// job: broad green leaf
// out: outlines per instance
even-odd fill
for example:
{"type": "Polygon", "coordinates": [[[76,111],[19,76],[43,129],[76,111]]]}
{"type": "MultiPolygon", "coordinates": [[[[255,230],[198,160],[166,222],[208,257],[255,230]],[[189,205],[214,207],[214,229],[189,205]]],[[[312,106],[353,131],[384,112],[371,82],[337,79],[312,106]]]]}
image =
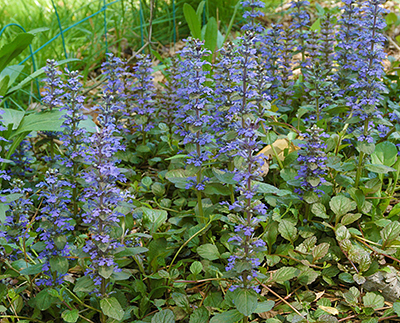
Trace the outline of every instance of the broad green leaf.
{"type": "Polygon", "coordinates": [[[338,196],[334,196],[329,203],[331,210],[334,212],[336,216],[341,216],[355,209],[357,206],[356,202],[355,202],[344,196],[340,195],[338,196]]]}
{"type": "Polygon", "coordinates": [[[22,275],[35,275],[41,272],[42,272],[43,264],[44,263],[39,263],[34,265],[28,266],[28,267],[21,270],[20,273],[22,275]]]}
{"type": "Polygon", "coordinates": [[[388,166],[392,166],[395,162],[397,158],[397,150],[396,145],[391,142],[387,141],[386,141],[376,145],[375,150],[371,157],[372,164],[379,164],[388,166]]]}
{"type": "Polygon", "coordinates": [[[312,250],[313,261],[315,261],[322,258],[328,253],[330,245],[327,243],[322,243],[318,245],[312,250]]]}
{"type": "Polygon", "coordinates": [[[383,241],[382,246],[384,248],[391,245],[399,236],[400,234],[400,223],[397,221],[393,221],[383,228],[381,232],[380,233],[381,236],[383,241]]]}
{"type": "Polygon", "coordinates": [[[232,310],[222,313],[218,314],[211,318],[210,323],[234,323],[239,321],[245,316],[239,312],[239,311],[235,309],[236,310],[232,310]]]}
{"type": "Polygon", "coordinates": [[[128,257],[143,253],[147,252],[148,250],[148,248],[144,247],[125,247],[123,250],[115,254],[116,257],[128,257]]]}
{"type": "Polygon", "coordinates": [[[58,298],[53,296],[49,293],[51,291],[48,289],[44,289],[36,295],[35,300],[35,304],[38,309],[42,311],[44,311],[48,309],[53,304],[58,301],[58,298]]]}
{"type": "Polygon", "coordinates": [[[121,306],[117,299],[115,297],[112,297],[108,298],[104,298],[100,300],[100,307],[102,311],[105,315],[109,317],[120,321],[123,319],[124,315],[124,311],[121,306]]]}
{"type": "Polygon", "coordinates": [[[204,307],[199,307],[201,308],[196,308],[190,316],[189,323],[203,323],[208,322],[209,314],[208,310],[204,307]]]}
{"type": "MultiPolygon", "coordinates": [[[[9,81],[8,86],[10,86],[14,83],[17,78],[21,73],[23,70],[25,66],[23,65],[13,65],[5,68],[0,74],[0,79],[6,76],[9,76],[9,81]]],[[[2,95],[3,95],[7,92],[5,90],[4,94],[2,91],[2,95]]]]}
{"type": "MultiPolygon", "coordinates": [[[[215,52],[217,47],[218,29],[217,23],[215,18],[211,17],[210,19],[209,17],[206,27],[205,35],[204,42],[205,40],[204,47],[208,49],[213,53],[215,52]]],[[[213,55],[210,55],[206,58],[211,62],[213,55]]]]}
{"type": "Polygon", "coordinates": [[[69,266],[68,260],[64,257],[60,256],[55,256],[49,259],[51,269],[53,272],[57,272],[62,275],[67,273],[69,266]]]}
{"type": "Polygon", "coordinates": [[[249,316],[254,313],[257,307],[258,297],[254,290],[245,288],[239,288],[241,289],[236,289],[235,293],[234,302],[235,305],[237,310],[245,316],[249,316]]]}
{"type": "Polygon", "coordinates": [[[12,124],[13,126],[13,130],[17,129],[20,123],[24,117],[25,115],[25,111],[16,110],[12,109],[0,109],[4,112],[1,116],[1,120],[3,124],[7,127],[12,124]]]}
{"type": "Polygon", "coordinates": [[[362,214],[360,213],[353,214],[351,213],[347,213],[341,220],[341,224],[345,225],[345,226],[350,224],[354,222],[360,218],[361,218],[362,214]]]}
{"type": "Polygon", "coordinates": [[[282,196],[289,195],[290,193],[290,191],[286,190],[281,190],[274,186],[269,184],[256,181],[252,181],[252,186],[254,186],[257,192],[265,194],[274,194],[278,196],[282,196]]]}
{"type": "Polygon", "coordinates": [[[78,320],[79,316],[79,312],[78,309],[74,309],[72,310],[67,310],[63,311],[61,315],[64,321],[70,323],[74,323],[78,320]]]}
{"type": "Polygon", "coordinates": [[[297,230],[293,223],[287,220],[281,220],[281,221],[278,226],[278,230],[279,232],[282,236],[284,238],[292,243],[294,243],[298,237],[297,230]]]}
{"type": "Polygon", "coordinates": [[[400,317],[400,301],[397,301],[393,303],[393,309],[398,316],[400,317]]]}
{"type": "Polygon", "coordinates": [[[269,301],[259,302],[257,305],[256,310],[255,308],[254,313],[262,313],[270,311],[274,307],[275,303],[275,302],[271,300],[267,300],[269,301]]]}
{"type": "Polygon", "coordinates": [[[177,188],[185,189],[187,184],[187,178],[189,175],[185,170],[181,169],[173,169],[175,170],[171,170],[166,173],[165,178],[171,182],[174,183],[177,188]]]}
{"type": "Polygon", "coordinates": [[[197,253],[202,257],[208,260],[212,261],[220,258],[220,254],[217,247],[215,245],[211,244],[206,244],[199,246],[197,249],[197,253]]]}
{"type": "Polygon", "coordinates": [[[88,293],[92,291],[95,287],[93,280],[88,276],[84,276],[77,279],[77,280],[73,290],[75,292],[84,292],[88,293]]]}
{"type": "Polygon", "coordinates": [[[175,292],[171,294],[171,296],[177,306],[183,308],[187,310],[190,310],[189,302],[187,297],[186,294],[181,293],[177,292],[175,292]]]}
{"type": "Polygon", "coordinates": [[[153,317],[151,321],[151,323],[175,323],[175,318],[174,314],[171,310],[167,309],[156,313],[153,317]]]}
{"type": "Polygon", "coordinates": [[[235,184],[238,182],[232,178],[236,175],[233,173],[226,172],[215,168],[213,168],[212,171],[216,178],[221,182],[227,184],[235,184]]]}
{"type": "Polygon", "coordinates": [[[4,222],[6,219],[6,211],[9,210],[9,205],[3,204],[5,203],[0,203],[0,223],[4,223],[4,222]]]}
{"type": "Polygon", "coordinates": [[[365,168],[370,171],[375,173],[382,174],[386,174],[390,172],[394,172],[397,170],[393,168],[388,166],[376,164],[367,164],[369,165],[365,165],[365,168]]]}
{"type": "Polygon", "coordinates": [[[302,285],[308,285],[312,283],[317,279],[320,274],[321,273],[313,270],[313,269],[306,266],[304,268],[298,276],[297,278],[297,282],[302,285]]]}
{"type": "Polygon", "coordinates": [[[375,309],[384,307],[384,297],[380,295],[373,292],[368,292],[363,296],[363,300],[364,306],[369,307],[371,307],[375,309]]]}
{"type": "Polygon", "coordinates": [[[203,270],[203,266],[201,262],[197,261],[195,261],[191,264],[190,269],[191,273],[195,275],[199,274],[203,270]]]}
{"type": "Polygon", "coordinates": [[[113,273],[114,269],[114,267],[105,265],[104,266],[100,266],[98,269],[98,272],[100,276],[106,279],[110,278],[113,273]]]}
{"type": "Polygon", "coordinates": [[[196,14],[199,22],[200,21],[201,23],[202,19],[202,15],[204,10],[205,4],[206,1],[204,0],[200,2],[196,10],[196,14]]]}
{"type": "Polygon", "coordinates": [[[187,22],[193,38],[200,39],[201,37],[201,23],[195,11],[191,5],[187,3],[186,2],[183,6],[184,18],[185,16],[186,22],[187,22]]]}
{"type": "Polygon", "coordinates": [[[27,33],[19,33],[13,41],[9,43],[4,45],[0,50],[0,71],[3,71],[10,62],[21,53],[24,49],[28,47],[32,41],[34,37],[34,35],[27,33]]]}
{"type": "Polygon", "coordinates": [[[14,137],[18,135],[26,132],[37,131],[60,131],[62,130],[61,126],[63,121],[59,118],[66,112],[64,112],[58,110],[48,111],[26,115],[22,120],[17,130],[13,133],[11,137],[14,137]]]}
{"type": "Polygon", "coordinates": [[[10,77],[7,75],[1,78],[0,79],[0,96],[3,97],[7,91],[9,85],[10,77]]]}
{"type": "Polygon", "coordinates": [[[326,207],[321,203],[313,203],[311,207],[311,212],[315,215],[319,217],[324,219],[328,219],[329,217],[326,213],[326,207]]]}
{"type": "Polygon", "coordinates": [[[357,142],[357,147],[356,147],[359,152],[362,152],[368,155],[372,154],[374,152],[375,146],[373,143],[369,143],[364,141],[360,142],[361,141],[357,142]]]}
{"type": "Polygon", "coordinates": [[[310,30],[315,31],[319,33],[320,33],[321,29],[321,20],[319,17],[312,25],[310,28],[310,30]]]}
{"type": "Polygon", "coordinates": [[[387,14],[385,18],[387,25],[391,25],[397,22],[398,18],[396,13],[395,12],[391,12],[387,14]]]}
{"type": "Polygon", "coordinates": [[[277,271],[273,273],[272,277],[271,282],[274,282],[282,284],[291,279],[297,276],[300,272],[297,268],[291,267],[282,267],[277,270],[277,271]]]}
{"type": "Polygon", "coordinates": [[[225,186],[220,183],[207,183],[205,186],[204,193],[210,195],[220,195],[229,196],[230,194],[230,189],[226,186],[225,186]]]}
{"type": "Polygon", "coordinates": [[[143,223],[145,227],[149,230],[151,234],[155,233],[160,226],[166,222],[168,215],[168,214],[165,210],[149,209],[151,208],[142,207],[143,213],[143,223]]]}

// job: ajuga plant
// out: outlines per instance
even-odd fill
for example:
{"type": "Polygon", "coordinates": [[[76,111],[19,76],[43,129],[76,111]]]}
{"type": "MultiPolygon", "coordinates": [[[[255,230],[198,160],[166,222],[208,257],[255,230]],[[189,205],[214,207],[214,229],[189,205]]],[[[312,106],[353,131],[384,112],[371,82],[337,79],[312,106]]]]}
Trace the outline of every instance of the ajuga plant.
{"type": "Polygon", "coordinates": [[[86,129],[82,126],[81,122],[86,118],[83,114],[84,105],[83,107],[84,98],[80,93],[82,86],[80,82],[81,76],[78,71],[70,71],[66,70],[66,74],[68,79],[65,85],[64,105],[61,109],[65,114],[63,115],[64,119],[62,126],[63,130],[61,138],[63,147],[65,148],[63,157],[61,162],[66,168],[66,179],[71,183],[73,215],[76,218],[79,212],[78,203],[79,189],[78,178],[83,166],[82,162],[85,160],[86,151],[87,135],[86,129]]]}
{"type": "Polygon", "coordinates": [[[5,251],[5,253],[9,259],[15,260],[18,258],[27,258],[26,252],[23,247],[24,241],[28,239],[30,230],[29,223],[32,208],[33,204],[28,195],[32,192],[32,189],[24,187],[25,183],[19,179],[15,179],[10,182],[10,188],[3,190],[1,194],[9,194],[6,199],[2,197],[2,201],[7,205],[7,209],[5,213],[5,218],[0,227],[0,237],[5,239],[1,243],[5,251]]]}
{"type": "Polygon", "coordinates": [[[149,56],[139,55],[135,66],[132,73],[133,81],[128,98],[128,103],[130,106],[131,131],[137,131],[141,134],[142,144],[145,145],[150,130],[154,128],[154,122],[152,121],[156,112],[156,106],[154,101],[155,91],[152,74],[152,64],[149,56]]]}
{"type": "Polygon", "coordinates": [[[103,87],[103,92],[108,102],[107,104],[111,105],[113,111],[112,115],[115,121],[116,127],[119,131],[127,131],[128,129],[123,127],[123,119],[126,119],[129,115],[126,110],[126,101],[127,91],[126,87],[128,84],[125,79],[130,75],[127,71],[127,64],[124,60],[109,53],[108,58],[102,65],[102,72],[104,73],[106,81],[103,87]]]}
{"type": "Polygon", "coordinates": [[[305,54],[309,32],[310,16],[307,11],[309,5],[310,5],[309,1],[305,0],[293,0],[291,3],[291,8],[293,11],[290,15],[292,18],[292,22],[289,29],[293,30],[292,38],[290,39],[295,45],[295,49],[297,53],[301,53],[301,57],[300,66],[305,66],[306,57],[305,54]]]}
{"type": "Polygon", "coordinates": [[[258,9],[260,9],[265,7],[265,3],[263,1],[257,0],[246,0],[241,2],[242,5],[245,9],[246,10],[243,15],[243,18],[249,22],[242,27],[242,30],[248,31],[252,31],[254,33],[261,33],[263,32],[265,28],[257,21],[257,18],[265,16],[263,12],[258,9]]]}
{"type": "Polygon", "coordinates": [[[239,287],[244,288],[252,288],[257,292],[261,292],[254,279],[257,275],[257,270],[261,263],[258,253],[264,250],[265,242],[255,235],[255,231],[260,221],[256,216],[266,214],[266,206],[260,201],[256,199],[256,186],[252,182],[259,179],[260,169],[264,162],[263,155],[255,155],[261,143],[257,141],[257,130],[259,127],[259,119],[251,120],[250,118],[245,120],[238,132],[239,137],[236,142],[237,146],[237,151],[235,155],[239,159],[241,164],[235,173],[234,179],[238,181],[240,197],[228,208],[241,214],[236,217],[235,236],[227,240],[237,247],[234,252],[229,258],[226,270],[235,273],[235,282],[231,285],[230,290],[232,291],[239,287]]]}
{"type": "Polygon", "coordinates": [[[67,238],[69,234],[74,228],[71,212],[68,207],[72,196],[70,188],[72,184],[62,179],[58,171],[54,169],[49,169],[46,173],[45,180],[36,185],[39,189],[37,194],[41,202],[41,207],[38,215],[35,220],[40,222],[36,231],[38,232],[40,241],[42,242],[41,250],[38,254],[38,258],[43,262],[42,272],[46,276],[38,280],[37,285],[56,286],[62,284],[63,278],[67,272],[69,267],[67,256],[70,256],[70,247],[67,238]]]}
{"type": "Polygon", "coordinates": [[[32,155],[32,151],[33,147],[31,143],[28,139],[23,139],[19,145],[11,156],[11,161],[12,159],[13,164],[10,168],[8,174],[13,177],[26,178],[32,174],[33,170],[30,165],[33,163],[34,159],[32,155]]]}
{"type": "Polygon", "coordinates": [[[187,151],[186,164],[189,167],[193,167],[194,176],[188,177],[186,189],[193,188],[196,192],[201,223],[206,221],[203,215],[202,200],[202,192],[208,179],[203,173],[202,168],[204,163],[210,160],[212,153],[210,150],[213,139],[213,133],[209,131],[209,126],[211,117],[207,110],[213,90],[206,85],[206,78],[209,72],[205,71],[205,66],[211,64],[202,58],[209,56],[210,52],[202,47],[203,43],[190,38],[186,40],[186,45],[182,50],[180,54],[182,58],[179,69],[180,76],[182,77],[182,84],[178,92],[179,96],[181,97],[180,106],[176,114],[178,128],[177,132],[183,138],[182,143],[187,151]]]}
{"type": "Polygon", "coordinates": [[[362,172],[362,165],[365,154],[369,153],[368,145],[374,141],[369,130],[370,123],[379,124],[382,114],[377,107],[382,98],[380,93],[386,89],[381,80],[384,72],[383,68],[382,61],[385,56],[383,49],[385,38],[381,33],[386,24],[382,16],[385,11],[381,5],[383,1],[373,0],[367,0],[362,8],[361,31],[358,36],[358,49],[356,53],[358,58],[355,68],[357,73],[357,77],[350,86],[355,93],[351,107],[350,114],[360,119],[363,125],[363,132],[355,134],[359,143],[358,148],[360,152],[357,169],[355,185],[358,186],[362,172]]]}
{"type": "Polygon", "coordinates": [[[124,215],[117,211],[117,207],[120,202],[124,200],[121,190],[117,187],[117,181],[125,182],[126,178],[121,173],[119,169],[116,165],[115,153],[123,149],[119,138],[113,135],[116,131],[112,114],[113,110],[106,104],[100,115],[101,129],[90,137],[89,141],[90,145],[87,153],[86,160],[90,166],[83,172],[82,177],[86,183],[82,199],[86,202],[84,214],[82,216],[83,221],[89,227],[90,239],[87,240],[83,249],[90,257],[90,264],[86,270],[86,274],[92,277],[97,287],[97,293],[103,297],[107,294],[107,281],[110,277],[112,273],[120,270],[114,259],[114,254],[117,248],[123,246],[117,240],[113,234],[119,221],[119,217],[124,215]]]}
{"type": "MultiPolygon", "coordinates": [[[[46,84],[44,88],[46,90],[42,93],[43,97],[42,100],[46,107],[51,111],[56,108],[58,108],[62,105],[63,87],[63,83],[60,76],[63,73],[57,69],[57,65],[55,60],[47,60],[44,69],[46,76],[43,80],[46,84]]],[[[54,139],[59,135],[55,132],[48,132],[48,131],[44,133],[49,137],[50,143],[50,159],[48,160],[53,160],[55,155],[55,146],[54,139]]]]}

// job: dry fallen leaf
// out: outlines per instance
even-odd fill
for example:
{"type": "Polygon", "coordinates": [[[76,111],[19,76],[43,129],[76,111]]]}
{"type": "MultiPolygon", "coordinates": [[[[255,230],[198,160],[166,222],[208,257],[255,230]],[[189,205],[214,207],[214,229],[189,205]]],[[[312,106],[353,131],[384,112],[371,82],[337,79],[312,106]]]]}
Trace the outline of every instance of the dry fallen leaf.
{"type": "Polygon", "coordinates": [[[339,313],[339,312],[336,308],[327,306],[324,306],[320,305],[319,308],[320,308],[324,311],[332,315],[338,315],[339,313]]]}

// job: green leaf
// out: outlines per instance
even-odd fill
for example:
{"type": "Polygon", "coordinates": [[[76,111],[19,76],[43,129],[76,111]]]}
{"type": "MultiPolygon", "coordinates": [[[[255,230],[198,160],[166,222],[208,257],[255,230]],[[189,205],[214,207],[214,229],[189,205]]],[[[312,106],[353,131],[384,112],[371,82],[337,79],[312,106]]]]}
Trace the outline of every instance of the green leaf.
{"type": "Polygon", "coordinates": [[[393,168],[388,166],[376,164],[367,164],[369,165],[365,165],[365,168],[370,171],[375,173],[382,174],[386,174],[390,172],[394,172],[397,170],[393,168]]]}
{"type": "Polygon", "coordinates": [[[58,298],[53,296],[49,293],[49,289],[45,289],[38,293],[35,298],[35,304],[38,309],[42,311],[44,311],[48,309],[53,304],[58,300],[58,298]]]}
{"type": "Polygon", "coordinates": [[[0,79],[0,96],[4,96],[7,91],[9,85],[10,77],[7,75],[1,78],[0,79]]]}
{"type": "Polygon", "coordinates": [[[200,307],[200,308],[195,309],[191,315],[190,314],[190,318],[189,323],[203,323],[208,322],[209,314],[208,310],[204,307],[200,307]]]}
{"type": "Polygon", "coordinates": [[[25,116],[22,120],[17,130],[13,133],[11,137],[14,137],[25,132],[38,131],[60,131],[62,130],[61,126],[63,121],[60,119],[64,112],[57,110],[48,111],[30,114],[25,116]]]}
{"type": "Polygon", "coordinates": [[[20,123],[24,117],[25,115],[25,111],[21,111],[12,109],[0,109],[3,111],[2,118],[2,123],[7,127],[12,124],[13,125],[12,129],[14,130],[17,129],[20,123]]]}
{"type": "Polygon", "coordinates": [[[326,213],[326,207],[321,203],[313,203],[311,207],[311,212],[315,215],[321,218],[325,219],[329,219],[329,217],[326,213]]]}
{"type": "Polygon", "coordinates": [[[277,270],[277,271],[273,273],[272,277],[271,282],[274,282],[282,284],[297,276],[300,272],[297,268],[291,267],[282,267],[277,270]]]}
{"type": "Polygon", "coordinates": [[[115,267],[111,266],[103,265],[105,266],[101,266],[98,268],[98,272],[100,276],[106,279],[110,278],[113,273],[115,267]]]}
{"type": "Polygon", "coordinates": [[[53,272],[57,272],[62,275],[67,273],[67,272],[69,268],[69,264],[67,259],[63,257],[59,256],[55,256],[49,259],[51,269],[53,272]]]}
{"type": "Polygon", "coordinates": [[[384,227],[380,233],[381,236],[383,241],[382,246],[384,248],[391,245],[399,236],[400,234],[400,223],[397,221],[393,221],[384,227]]]}
{"type": "Polygon", "coordinates": [[[319,17],[312,25],[310,28],[310,30],[315,31],[319,33],[320,33],[321,29],[321,20],[319,17]]]}
{"type": "Polygon", "coordinates": [[[234,303],[238,311],[244,315],[245,316],[249,316],[254,313],[257,307],[258,297],[254,290],[245,288],[240,288],[235,291],[234,303]]]}
{"type": "Polygon", "coordinates": [[[274,194],[278,196],[282,196],[289,195],[290,193],[290,191],[286,190],[281,190],[272,185],[269,184],[256,181],[253,181],[252,184],[255,188],[257,192],[265,194],[274,194]]]}
{"type": "MultiPolygon", "coordinates": [[[[9,81],[8,85],[11,86],[15,81],[21,73],[25,67],[24,65],[13,65],[5,68],[0,74],[0,79],[6,76],[9,76],[9,81]]],[[[1,94],[3,95],[7,92],[5,90],[5,92],[1,94]]]]}
{"type": "Polygon", "coordinates": [[[312,250],[313,262],[314,262],[319,259],[323,258],[328,252],[329,250],[330,244],[326,243],[322,243],[318,245],[312,250]]]}
{"type": "Polygon", "coordinates": [[[351,213],[347,213],[341,220],[341,224],[345,225],[345,226],[350,224],[354,222],[360,218],[361,218],[362,214],[360,213],[353,214],[351,213]]]}
{"type": "Polygon", "coordinates": [[[148,250],[148,248],[144,247],[125,247],[123,250],[115,254],[116,257],[128,257],[143,253],[147,252],[148,250]]]}
{"type": "Polygon", "coordinates": [[[84,276],[77,279],[75,286],[73,290],[75,292],[83,292],[88,293],[92,291],[95,287],[93,280],[88,276],[84,276]]]}
{"type": "Polygon", "coordinates": [[[207,183],[205,186],[204,193],[208,195],[213,195],[211,194],[218,195],[222,195],[226,196],[230,195],[230,189],[226,186],[225,186],[220,183],[207,183]]]}
{"type": "Polygon", "coordinates": [[[365,141],[360,142],[359,140],[357,143],[357,147],[356,147],[359,152],[362,152],[368,155],[372,154],[374,152],[375,146],[373,143],[369,143],[365,141]]]}
{"type": "Polygon", "coordinates": [[[62,315],[61,315],[65,322],[71,323],[75,323],[78,319],[79,317],[79,313],[78,309],[74,309],[72,310],[65,310],[63,313],[62,311],[62,315]]]}
{"type": "Polygon", "coordinates": [[[203,266],[201,262],[197,261],[195,261],[191,264],[190,268],[190,272],[195,275],[199,274],[203,270],[203,266]]]}
{"type": "Polygon", "coordinates": [[[218,314],[211,318],[210,323],[234,323],[239,321],[245,316],[235,309],[236,310],[232,310],[222,313],[218,314]]]}
{"type": "Polygon", "coordinates": [[[197,19],[201,22],[202,18],[203,10],[204,12],[205,3],[206,1],[204,0],[200,2],[196,10],[197,19]]]}
{"type": "Polygon", "coordinates": [[[279,232],[282,236],[284,238],[292,243],[294,243],[298,237],[297,230],[293,223],[287,220],[281,220],[281,221],[278,226],[278,230],[279,232]]]}
{"type": "MultiPolygon", "coordinates": [[[[217,47],[218,29],[217,22],[215,18],[211,16],[208,20],[206,27],[205,35],[204,42],[205,40],[204,47],[208,49],[213,53],[215,52],[217,47]]],[[[206,58],[211,62],[213,55],[210,55],[206,58]]]]}
{"type": "Polygon", "coordinates": [[[396,14],[397,13],[391,12],[387,14],[385,18],[387,25],[391,25],[397,22],[398,18],[396,14]]]}
{"type": "Polygon", "coordinates": [[[367,292],[363,298],[363,300],[364,306],[369,307],[371,307],[375,309],[384,307],[384,297],[380,295],[373,292],[367,292]]]}
{"type": "Polygon", "coordinates": [[[120,321],[123,319],[124,315],[124,311],[121,306],[117,299],[115,297],[111,297],[109,298],[105,298],[100,300],[100,307],[102,311],[105,315],[109,317],[120,321]]]}
{"type": "Polygon", "coordinates": [[[181,169],[173,169],[175,170],[171,170],[166,173],[165,178],[171,182],[174,183],[177,188],[185,189],[187,184],[187,178],[189,175],[185,170],[181,169]]]}
{"type": "Polygon", "coordinates": [[[387,141],[377,144],[374,152],[371,156],[371,160],[373,164],[379,164],[388,166],[392,166],[396,161],[397,157],[397,150],[396,145],[391,142],[387,141]]]}
{"type": "Polygon", "coordinates": [[[227,184],[233,184],[231,185],[238,183],[232,178],[236,175],[235,174],[227,172],[214,168],[212,170],[216,178],[221,182],[227,184]]]}
{"type": "Polygon", "coordinates": [[[41,263],[33,265],[27,267],[27,268],[22,269],[20,272],[21,275],[35,275],[41,272],[42,272],[43,264],[44,263],[41,263]]]}
{"type": "Polygon", "coordinates": [[[160,210],[147,208],[145,207],[140,207],[143,211],[143,223],[145,227],[149,230],[151,234],[155,233],[160,226],[166,222],[168,215],[168,213],[164,210],[160,210]]]}
{"type": "Polygon", "coordinates": [[[183,8],[184,16],[187,22],[192,35],[194,38],[199,39],[201,38],[201,23],[197,16],[196,12],[195,11],[191,5],[187,3],[186,2],[183,6],[183,8]]]}
{"type": "Polygon", "coordinates": [[[274,307],[275,303],[275,302],[271,300],[267,300],[269,301],[266,301],[258,303],[256,308],[254,312],[255,313],[262,313],[270,311],[274,307]]]}
{"type": "Polygon", "coordinates": [[[340,195],[341,196],[334,196],[329,203],[331,209],[335,214],[337,216],[341,216],[355,209],[357,206],[356,202],[355,202],[344,196],[340,195]]]}
{"type": "Polygon", "coordinates": [[[10,62],[21,53],[24,49],[28,47],[32,41],[34,37],[34,35],[27,33],[21,33],[16,36],[16,38],[10,43],[6,44],[1,48],[0,53],[0,71],[3,71],[10,62]]]}
{"type": "Polygon", "coordinates": [[[220,258],[220,254],[217,247],[215,245],[211,244],[206,244],[199,246],[197,249],[197,253],[202,257],[208,260],[212,261],[220,258]]]}
{"type": "Polygon", "coordinates": [[[174,314],[171,310],[167,309],[159,312],[154,315],[151,321],[151,323],[175,323],[175,318],[174,314]]]}
{"type": "Polygon", "coordinates": [[[396,314],[400,317],[400,301],[397,301],[393,303],[393,309],[396,314]]]}

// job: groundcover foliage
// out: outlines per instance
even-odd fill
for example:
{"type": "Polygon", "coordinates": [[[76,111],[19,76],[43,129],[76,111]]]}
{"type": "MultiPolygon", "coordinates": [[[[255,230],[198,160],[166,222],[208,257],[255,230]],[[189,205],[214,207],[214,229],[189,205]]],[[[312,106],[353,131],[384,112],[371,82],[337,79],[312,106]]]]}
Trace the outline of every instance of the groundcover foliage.
{"type": "MultiPolygon", "coordinates": [[[[141,54],[133,66],[110,54],[103,66],[102,96],[90,108],[77,71],[61,71],[56,62],[49,60],[45,69],[42,111],[20,111],[9,107],[2,109],[1,141],[0,250],[1,259],[0,310],[2,322],[213,322],[335,322],[348,321],[375,322],[397,318],[400,313],[399,248],[400,242],[399,208],[396,199],[400,169],[398,150],[400,142],[400,108],[397,102],[399,75],[384,70],[385,11],[380,0],[345,1],[338,7],[328,9],[300,0],[292,2],[287,26],[275,25],[266,30],[259,22],[261,1],[244,1],[246,23],[242,35],[213,54],[198,39],[188,38],[183,49],[165,63],[165,83],[155,85],[151,59],[141,54]]],[[[399,64],[392,61],[391,71],[399,64]]]]}

